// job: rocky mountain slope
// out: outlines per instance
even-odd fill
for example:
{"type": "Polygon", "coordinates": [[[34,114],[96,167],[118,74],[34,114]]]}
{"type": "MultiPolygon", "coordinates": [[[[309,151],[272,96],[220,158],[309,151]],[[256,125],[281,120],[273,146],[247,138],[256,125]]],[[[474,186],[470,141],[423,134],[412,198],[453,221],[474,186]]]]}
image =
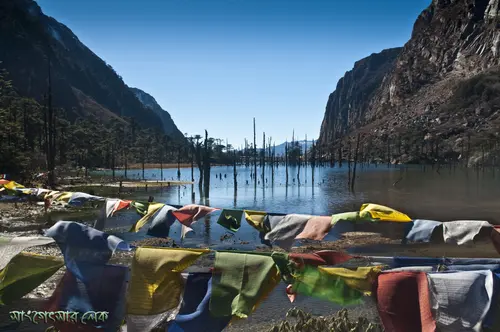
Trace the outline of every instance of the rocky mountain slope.
{"type": "Polygon", "coordinates": [[[2,0],[0,4],[0,67],[8,71],[15,87],[19,94],[33,98],[43,103],[48,90],[48,69],[50,60],[51,66],[53,102],[56,107],[64,108],[69,119],[92,116],[104,121],[114,120],[125,121],[129,118],[134,118],[136,122],[144,127],[162,128],[163,118],[152,109],[143,105],[115,71],[82,43],[78,39],[69,28],[54,19],[43,14],[37,3],[31,0],[2,0]]]}
{"type": "Polygon", "coordinates": [[[382,51],[381,53],[373,54],[355,63],[353,69],[349,71],[340,79],[334,92],[330,94],[327,104],[325,116],[322,124],[320,142],[330,142],[342,137],[349,132],[349,130],[361,120],[364,114],[364,110],[368,107],[368,103],[376,90],[380,85],[384,77],[392,67],[397,57],[401,53],[401,48],[395,48],[382,51]]]}
{"type": "MultiPolygon", "coordinates": [[[[301,153],[305,153],[307,147],[307,151],[308,150],[312,147],[313,143],[312,139],[308,140],[307,142],[304,140],[295,141],[299,144],[301,148],[301,153]]],[[[275,146],[275,154],[278,156],[284,156],[285,152],[285,148],[286,142],[275,146]]],[[[288,146],[290,147],[292,142],[288,142],[288,146]]],[[[318,140],[314,140],[315,144],[318,140]]]]}
{"type": "Polygon", "coordinates": [[[164,132],[173,138],[179,140],[184,140],[184,136],[180,130],[176,126],[169,113],[163,109],[161,107],[156,101],[154,97],[143,91],[137,88],[130,88],[131,90],[144,106],[150,109],[161,119],[164,132]]]}
{"type": "Polygon", "coordinates": [[[376,86],[372,89],[360,88],[367,80],[362,74],[368,72],[359,64],[340,81],[337,90],[330,96],[319,139],[324,148],[332,150],[347,140],[361,133],[363,147],[375,157],[381,157],[406,162],[427,159],[466,159],[470,162],[478,161],[479,155],[492,159],[498,156],[500,112],[500,0],[434,0],[429,7],[422,12],[415,22],[411,38],[401,50],[393,50],[391,54],[397,58],[391,62],[388,56],[385,66],[369,75],[376,86]]]}

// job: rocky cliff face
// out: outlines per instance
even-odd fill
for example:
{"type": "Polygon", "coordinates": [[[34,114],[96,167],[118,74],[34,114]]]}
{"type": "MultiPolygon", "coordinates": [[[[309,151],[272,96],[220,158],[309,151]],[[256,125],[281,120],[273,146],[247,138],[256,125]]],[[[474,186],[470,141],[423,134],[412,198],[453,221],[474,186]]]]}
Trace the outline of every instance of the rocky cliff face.
{"type": "Polygon", "coordinates": [[[382,51],[381,53],[373,54],[355,63],[354,68],[346,73],[344,77],[340,79],[334,92],[330,94],[326,108],[325,116],[321,128],[321,133],[319,141],[323,143],[332,142],[350,132],[363,117],[370,101],[375,91],[380,85],[384,77],[394,64],[395,60],[401,51],[401,47],[382,51]]]}
{"type": "MultiPolygon", "coordinates": [[[[500,0],[434,0],[429,7],[422,12],[415,23],[411,38],[403,48],[382,79],[377,79],[378,85],[373,92],[354,115],[349,113],[336,122],[326,121],[329,115],[328,106],[321,132],[321,143],[327,147],[334,145],[339,132],[343,138],[360,132],[372,144],[382,146],[398,141],[398,145],[406,146],[401,153],[406,155],[422,153],[416,146],[427,145],[429,141],[438,142],[441,150],[452,152],[463,152],[463,139],[467,136],[472,149],[489,137],[498,135],[497,130],[493,124],[499,115],[499,109],[494,94],[500,81],[497,68],[500,64],[500,0]],[[340,122],[340,126],[331,125],[340,122]]],[[[350,97],[344,100],[338,109],[342,108],[359,99],[350,97]]]]}
{"type": "Polygon", "coordinates": [[[130,88],[131,90],[141,102],[144,106],[150,109],[161,119],[162,125],[164,132],[172,138],[178,140],[184,140],[185,138],[184,136],[177,127],[171,117],[169,113],[163,109],[161,107],[152,96],[145,92],[137,88],[130,88]]]}
{"type": "Polygon", "coordinates": [[[53,102],[56,107],[64,108],[70,118],[93,116],[106,121],[112,119],[135,118],[136,122],[146,127],[161,127],[160,117],[151,109],[143,105],[115,71],[81,42],[68,27],[43,14],[39,6],[33,0],[2,0],[0,4],[0,67],[7,69],[17,91],[23,95],[42,101],[48,92],[48,76],[49,60],[51,65],[53,102]]]}

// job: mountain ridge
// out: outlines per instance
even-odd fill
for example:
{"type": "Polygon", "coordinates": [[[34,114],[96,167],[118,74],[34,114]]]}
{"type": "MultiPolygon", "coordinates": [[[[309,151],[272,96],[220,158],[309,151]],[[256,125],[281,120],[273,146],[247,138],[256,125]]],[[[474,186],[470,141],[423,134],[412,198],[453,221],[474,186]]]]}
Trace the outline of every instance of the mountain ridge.
{"type": "MultiPolygon", "coordinates": [[[[416,18],[411,37],[386,71],[372,94],[358,100],[351,98],[343,99],[340,107],[355,101],[363,106],[354,110],[355,114],[341,117],[342,125],[337,129],[333,121],[323,120],[319,140],[324,149],[332,151],[341,145],[345,147],[348,140],[354,140],[358,133],[362,136],[362,149],[371,151],[371,158],[380,157],[401,162],[409,162],[432,159],[465,160],[465,164],[474,163],[481,150],[498,136],[497,125],[500,121],[500,115],[496,95],[500,90],[499,68],[500,64],[500,0],[435,0],[416,18]]],[[[487,148],[486,159],[499,154],[498,148],[487,148]]],[[[347,89],[355,87],[355,81],[347,89]]],[[[325,111],[325,120],[330,114],[325,111]]]]}
{"type": "Polygon", "coordinates": [[[157,114],[154,110],[144,106],[110,65],[104,61],[78,39],[76,35],[65,25],[53,18],[44,14],[38,4],[31,0],[9,0],[0,2],[0,63],[9,73],[15,87],[19,94],[44,102],[48,91],[49,62],[52,79],[52,99],[55,107],[65,109],[69,120],[90,116],[105,121],[116,120],[118,116],[124,121],[131,118],[144,127],[164,129],[163,123],[167,118],[157,114]]]}
{"type": "Polygon", "coordinates": [[[175,140],[180,141],[184,141],[185,137],[175,124],[170,114],[159,105],[153,96],[138,88],[130,87],[132,91],[143,105],[148,108],[152,110],[159,117],[162,122],[164,132],[171,136],[175,140]]]}

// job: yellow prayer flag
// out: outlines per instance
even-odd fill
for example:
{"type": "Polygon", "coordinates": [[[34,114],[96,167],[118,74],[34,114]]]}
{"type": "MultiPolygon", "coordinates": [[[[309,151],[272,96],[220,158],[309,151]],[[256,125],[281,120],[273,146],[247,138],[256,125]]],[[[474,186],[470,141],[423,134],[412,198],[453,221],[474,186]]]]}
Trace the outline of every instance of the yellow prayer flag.
{"type": "Polygon", "coordinates": [[[363,292],[366,296],[371,296],[372,286],[376,279],[378,275],[382,270],[384,266],[375,266],[371,267],[359,267],[355,270],[344,268],[328,268],[318,267],[323,270],[329,274],[334,275],[341,277],[348,286],[352,288],[363,292]]]}
{"type": "Polygon", "coordinates": [[[56,200],[59,201],[63,201],[67,203],[71,198],[73,194],[72,192],[63,192],[63,193],[58,196],[57,196],[56,200]]]}
{"type": "Polygon", "coordinates": [[[153,315],[165,312],[178,306],[184,286],[181,272],[192,264],[202,255],[210,251],[209,249],[187,249],[157,248],[141,247],[136,250],[132,263],[131,270],[131,277],[127,297],[127,310],[128,314],[139,315],[153,315]]]}
{"type": "Polygon", "coordinates": [[[9,304],[21,298],[43,283],[65,264],[63,260],[57,257],[22,252],[12,258],[10,262],[0,272],[0,304],[9,304]]]}
{"type": "Polygon", "coordinates": [[[248,210],[244,210],[245,218],[250,225],[255,228],[259,231],[265,231],[264,224],[264,219],[267,214],[266,212],[248,210]]]}
{"type": "Polygon", "coordinates": [[[5,188],[11,190],[15,190],[17,188],[25,188],[24,186],[20,184],[15,182],[16,181],[11,181],[4,185],[5,188]]]}
{"type": "Polygon", "coordinates": [[[44,199],[51,198],[52,198],[57,195],[61,193],[58,191],[51,191],[47,193],[44,197],[44,199]]]}
{"type": "Polygon", "coordinates": [[[152,217],[158,210],[164,206],[166,205],[162,203],[153,203],[148,206],[148,210],[146,215],[139,220],[131,227],[130,232],[138,232],[152,217]]]}
{"type": "Polygon", "coordinates": [[[403,222],[411,222],[412,220],[405,214],[388,207],[376,204],[369,203],[361,205],[360,214],[361,218],[368,217],[382,221],[403,222]]]}

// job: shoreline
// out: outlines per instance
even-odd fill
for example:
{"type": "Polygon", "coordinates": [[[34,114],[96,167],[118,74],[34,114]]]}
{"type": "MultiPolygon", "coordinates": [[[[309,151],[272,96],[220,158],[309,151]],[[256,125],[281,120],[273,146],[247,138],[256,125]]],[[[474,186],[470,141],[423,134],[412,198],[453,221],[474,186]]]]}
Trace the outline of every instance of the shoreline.
{"type": "MultiPolygon", "coordinates": [[[[157,163],[148,163],[144,164],[144,169],[161,169],[161,164],[157,163]]],[[[142,164],[140,164],[134,163],[136,164],[131,164],[127,166],[128,171],[129,170],[141,170],[142,168],[142,164]]],[[[175,163],[169,163],[167,164],[163,164],[163,169],[177,169],[179,164],[175,163]]],[[[181,169],[185,169],[187,168],[191,169],[191,164],[189,163],[181,163],[179,168],[181,169]]],[[[210,166],[214,167],[219,166],[231,166],[233,165],[221,164],[213,164],[210,166]]],[[[124,167],[118,167],[114,169],[116,170],[114,171],[122,171],[126,168],[124,167]]],[[[98,168],[100,169],[95,169],[98,171],[113,171],[110,169],[98,168]]],[[[198,171],[198,166],[194,163],[193,168],[198,171]]]]}

